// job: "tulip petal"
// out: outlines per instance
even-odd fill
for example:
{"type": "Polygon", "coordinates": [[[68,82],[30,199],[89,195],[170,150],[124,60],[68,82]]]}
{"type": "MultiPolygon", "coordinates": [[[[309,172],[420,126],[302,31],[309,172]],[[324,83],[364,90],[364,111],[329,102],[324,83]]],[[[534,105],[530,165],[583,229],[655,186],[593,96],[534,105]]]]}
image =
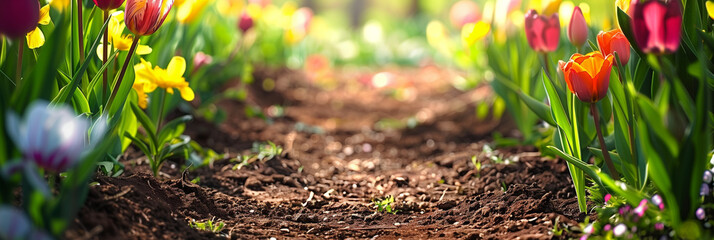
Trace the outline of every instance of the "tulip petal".
{"type": "Polygon", "coordinates": [[[665,32],[663,40],[664,40],[664,47],[666,52],[671,53],[675,52],[679,47],[681,32],[682,17],[681,12],[681,7],[678,1],[669,1],[667,8],[667,13],[664,20],[664,30],[665,32]]]}
{"type": "Polygon", "coordinates": [[[650,1],[645,3],[643,7],[644,21],[647,28],[649,32],[649,38],[647,44],[647,48],[656,48],[652,50],[658,51],[662,51],[665,49],[655,49],[660,46],[664,46],[665,32],[664,25],[664,17],[667,11],[667,6],[666,6],[658,1],[650,1]]]}
{"type": "Polygon", "coordinates": [[[42,32],[39,28],[40,27],[36,27],[35,29],[28,33],[26,37],[29,50],[30,49],[35,49],[40,47],[44,45],[45,41],[45,38],[42,32]]]}

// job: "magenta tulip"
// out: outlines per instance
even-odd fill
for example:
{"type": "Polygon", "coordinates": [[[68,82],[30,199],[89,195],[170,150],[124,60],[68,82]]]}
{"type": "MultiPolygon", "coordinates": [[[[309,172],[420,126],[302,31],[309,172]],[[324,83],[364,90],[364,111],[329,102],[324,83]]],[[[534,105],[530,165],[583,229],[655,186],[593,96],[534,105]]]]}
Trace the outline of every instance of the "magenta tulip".
{"type": "Polygon", "coordinates": [[[558,46],[560,37],[560,21],[557,13],[547,17],[538,14],[535,10],[531,9],[525,14],[525,29],[528,42],[533,49],[539,52],[551,52],[556,50],[558,46]]]}
{"type": "Polygon", "coordinates": [[[631,6],[632,16],[632,26],[636,42],[639,48],[645,53],[662,54],[668,54],[676,52],[679,46],[681,31],[682,17],[680,1],[676,0],[671,0],[667,1],[661,0],[650,0],[646,2],[634,1],[631,6]]]}
{"type": "Polygon", "coordinates": [[[242,13],[239,21],[238,24],[239,29],[244,33],[246,32],[253,27],[254,22],[252,17],[245,11],[242,12],[244,13],[242,13]]]}
{"type": "Polygon", "coordinates": [[[19,38],[23,37],[37,27],[39,19],[40,5],[37,0],[0,0],[0,34],[13,38],[19,38]]]}
{"type": "Polygon", "coordinates": [[[580,7],[576,6],[572,14],[570,22],[567,33],[568,34],[568,38],[572,44],[579,48],[587,41],[588,35],[588,26],[585,20],[584,16],[580,7]]]}
{"type": "Polygon", "coordinates": [[[101,9],[105,11],[116,9],[120,7],[124,2],[124,0],[93,0],[96,6],[100,9],[101,9]]]}

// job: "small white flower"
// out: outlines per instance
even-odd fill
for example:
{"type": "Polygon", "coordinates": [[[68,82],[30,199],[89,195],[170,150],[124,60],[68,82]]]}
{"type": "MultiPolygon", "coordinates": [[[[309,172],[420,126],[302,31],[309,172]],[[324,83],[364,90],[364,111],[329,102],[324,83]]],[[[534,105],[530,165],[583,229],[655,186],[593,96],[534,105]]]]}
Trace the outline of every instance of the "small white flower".
{"type": "MultiPolygon", "coordinates": [[[[78,163],[86,149],[92,149],[86,144],[88,130],[90,126],[90,121],[83,117],[77,117],[70,108],[65,106],[55,107],[44,101],[37,101],[31,104],[22,120],[14,113],[10,112],[6,123],[8,134],[22,153],[25,160],[30,161],[43,168],[55,172],[62,172],[78,163]]],[[[101,139],[100,135],[104,133],[104,123],[98,123],[92,135],[92,141],[101,139]]]]}
{"type": "Polygon", "coordinates": [[[594,227],[592,223],[588,225],[584,228],[583,233],[588,234],[588,235],[594,233],[594,227]]]}
{"type": "Polygon", "coordinates": [[[613,230],[613,232],[614,236],[619,237],[624,235],[624,234],[627,230],[627,226],[624,224],[618,224],[613,230]]]}

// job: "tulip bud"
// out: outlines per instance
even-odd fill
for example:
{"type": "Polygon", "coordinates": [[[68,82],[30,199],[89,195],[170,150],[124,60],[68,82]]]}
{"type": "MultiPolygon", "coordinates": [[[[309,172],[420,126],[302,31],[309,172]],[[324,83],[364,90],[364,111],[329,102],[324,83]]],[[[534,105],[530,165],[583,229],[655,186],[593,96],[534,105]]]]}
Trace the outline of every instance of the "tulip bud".
{"type": "Polygon", "coordinates": [[[2,5],[0,8],[0,34],[5,35],[11,38],[21,38],[36,28],[39,20],[40,5],[38,1],[34,0],[13,0],[11,1],[3,1],[2,5]]]}
{"type": "Polygon", "coordinates": [[[588,35],[588,26],[585,19],[581,9],[576,6],[572,14],[570,22],[568,28],[568,38],[572,44],[579,48],[587,41],[588,35]]]}
{"type": "Polygon", "coordinates": [[[254,23],[253,20],[253,19],[246,11],[242,11],[244,12],[242,13],[239,21],[238,24],[239,29],[245,34],[248,30],[252,28],[254,23]]]}
{"type": "Polygon", "coordinates": [[[199,52],[194,56],[193,61],[193,67],[194,71],[195,71],[203,66],[208,65],[206,64],[211,64],[213,60],[211,56],[206,54],[202,52],[199,52]]]}
{"type": "Polygon", "coordinates": [[[600,32],[597,36],[597,41],[600,49],[603,54],[608,55],[613,54],[613,56],[615,51],[619,57],[620,62],[624,65],[626,65],[630,58],[630,44],[626,37],[620,29],[616,29],[606,32],[600,32]]]}
{"type": "Polygon", "coordinates": [[[591,103],[597,102],[606,96],[609,85],[610,75],[614,59],[612,55],[603,56],[601,52],[595,51],[586,55],[574,54],[566,64],[562,68],[566,82],[570,91],[576,95],[581,101],[591,103]]]}
{"type": "Polygon", "coordinates": [[[682,20],[681,5],[680,1],[671,0],[667,1],[663,0],[652,0],[644,2],[639,2],[642,0],[634,0],[630,7],[632,12],[632,28],[637,45],[643,52],[655,54],[659,55],[664,54],[670,54],[676,52],[679,46],[681,34],[682,20]]]}
{"type": "Polygon", "coordinates": [[[47,170],[54,172],[62,172],[78,163],[85,149],[89,147],[85,143],[89,126],[89,122],[82,118],[78,118],[70,108],[66,107],[55,108],[50,106],[45,102],[36,102],[31,105],[25,118],[21,122],[17,115],[11,113],[8,117],[6,124],[8,130],[8,134],[22,152],[25,160],[34,162],[37,165],[47,170]]]}
{"type": "Polygon", "coordinates": [[[158,30],[165,20],[173,5],[173,0],[127,0],[125,11],[125,20],[126,26],[133,34],[140,36],[150,35],[158,30]]]}
{"type": "Polygon", "coordinates": [[[547,17],[540,15],[534,10],[529,10],[525,16],[525,28],[527,39],[529,44],[535,51],[542,52],[551,52],[556,50],[558,46],[560,37],[560,22],[557,14],[554,14],[549,17],[547,17]]]}
{"type": "Polygon", "coordinates": [[[101,9],[105,11],[116,9],[120,7],[124,2],[124,0],[93,0],[96,6],[100,9],[101,9]]]}

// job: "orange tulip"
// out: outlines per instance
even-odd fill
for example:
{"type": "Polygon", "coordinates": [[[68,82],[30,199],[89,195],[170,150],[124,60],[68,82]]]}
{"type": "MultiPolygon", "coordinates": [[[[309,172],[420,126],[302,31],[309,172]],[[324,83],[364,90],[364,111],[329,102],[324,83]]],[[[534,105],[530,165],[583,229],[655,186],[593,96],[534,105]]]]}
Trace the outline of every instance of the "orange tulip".
{"type": "Polygon", "coordinates": [[[606,96],[609,85],[610,75],[614,59],[612,55],[603,56],[598,50],[585,55],[575,53],[567,63],[560,65],[569,89],[573,93],[583,102],[593,103],[597,102],[606,96]]]}
{"type": "Polygon", "coordinates": [[[597,41],[600,48],[603,54],[614,55],[613,52],[617,52],[620,61],[623,65],[627,64],[630,58],[630,44],[626,37],[620,29],[615,29],[610,31],[604,32],[601,31],[597,36],[597,41]]]}
{"type": "Polygon", "coordinates": [[[174,0],[129,0],[126,2],[125,13],[125,22],[128,29],[136,35],[141,36],[150,35],[157,31],[160,26],[162,25],[173,5],[174,0]]]}

